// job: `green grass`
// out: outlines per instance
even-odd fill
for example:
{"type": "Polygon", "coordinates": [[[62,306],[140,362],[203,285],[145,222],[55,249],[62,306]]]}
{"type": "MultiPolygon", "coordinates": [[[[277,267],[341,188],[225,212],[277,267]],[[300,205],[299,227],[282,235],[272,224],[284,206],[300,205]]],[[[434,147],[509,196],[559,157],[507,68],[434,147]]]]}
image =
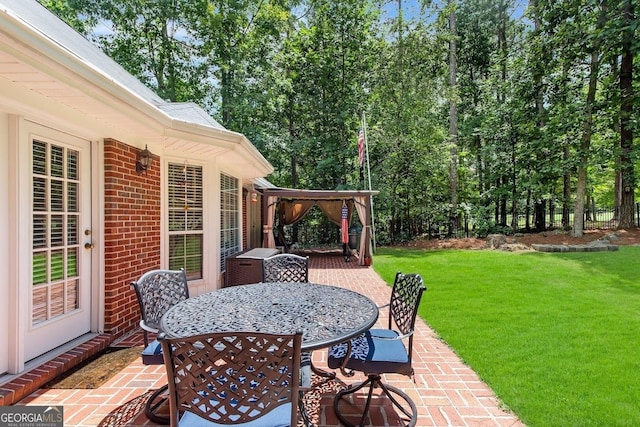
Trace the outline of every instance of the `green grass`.
{"type": "Polygon", "coordinates": [[[622,247],[616,252],[576,253],[554,253],[450,250],[430,251],[382,248],[377,251],[373,267],[388,283],[392,283],[396,271],[421,273],[427,288],[420,309],[420,315],[493,390],[503,402],[529,426],[640,426],[640,247],[622,247]]]}

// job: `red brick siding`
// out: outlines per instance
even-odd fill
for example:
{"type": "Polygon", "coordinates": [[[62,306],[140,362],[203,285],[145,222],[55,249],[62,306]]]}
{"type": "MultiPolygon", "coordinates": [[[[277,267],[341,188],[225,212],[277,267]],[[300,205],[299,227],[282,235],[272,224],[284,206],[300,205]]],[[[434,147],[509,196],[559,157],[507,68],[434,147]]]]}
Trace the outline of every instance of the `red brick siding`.
{"type": "Polygon", "coordinates": [[[105,332],[119,337],[136,328],[140,319],[139,306],[134,292],[130,286],[130,282],[137,279],[146,271],[160,267],[160,170],[158,157],[154,156],[147,174],[138,175],[135,169],[137,154],[140,150],[115,140],[107,139],[104,145],[105,197],[105,332]]]}

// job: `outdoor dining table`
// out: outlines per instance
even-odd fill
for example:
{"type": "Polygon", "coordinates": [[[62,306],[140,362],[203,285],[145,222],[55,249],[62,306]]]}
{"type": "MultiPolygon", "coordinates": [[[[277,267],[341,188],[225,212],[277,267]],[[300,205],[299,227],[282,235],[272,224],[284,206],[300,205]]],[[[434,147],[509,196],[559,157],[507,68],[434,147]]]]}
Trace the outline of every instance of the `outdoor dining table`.
{"type": "Polygon", "coordinates": [[[160,330],[173,339],[207,333],[241,331],[250,331],[279,334],[290,334],[299,330],[303,332],[302,350],[308,352],[344,342],[363,333],[374,325],[378,317],[378,307],[370,298],[357,292],[331,285],[310,283],[289,283],[271,282],[235,286],[220,289],[187,299],[179,303],[166,312],[161,320],[160,330]]]}

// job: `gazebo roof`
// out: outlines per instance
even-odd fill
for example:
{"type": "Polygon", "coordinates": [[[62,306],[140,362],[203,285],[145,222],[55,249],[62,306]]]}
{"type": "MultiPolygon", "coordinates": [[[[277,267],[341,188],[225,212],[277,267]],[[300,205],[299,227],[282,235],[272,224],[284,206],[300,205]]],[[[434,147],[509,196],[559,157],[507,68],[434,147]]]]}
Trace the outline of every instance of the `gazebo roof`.
{"type": "Polygon", "coordinates": [[[379,191],[371,190],[314,190],[302,189],[280,188],[261,188],[260,191],[266,196],[275,196],[282,199],[293,200],[340,200],[351,199],[357,197],[370,197],[379,193],[379,191]]]}

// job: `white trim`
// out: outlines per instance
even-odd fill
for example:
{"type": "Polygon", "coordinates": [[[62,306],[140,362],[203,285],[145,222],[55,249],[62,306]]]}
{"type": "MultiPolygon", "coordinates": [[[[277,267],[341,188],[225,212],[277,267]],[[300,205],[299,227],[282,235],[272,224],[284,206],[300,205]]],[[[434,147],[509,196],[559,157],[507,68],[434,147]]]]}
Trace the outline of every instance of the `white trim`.
{"type": "Polygon", "coordinates": [[[9,220],[9,247],[11,248],[9,258],[9,294],[8,349],[8,373],[16,374],[24,370],[24,341],[26,326],[22,314],[29,305],[26,292],[21,292],[19,284],[28,272],[28,266],[19,262],[28,252],[29,239],[21,238],[19,236],[29,236],[28,223],[25,219],[21,209],[28,204],[29,192],[25,184],[28,180],[27,173],[29,169],[24,167],[20,168],[19,165],[28,164],[24,153],[26,144],[20,143],[26,133],[22,118],[15,115],[9,115],[8,121],[9,133],[9,176],[13,178],[8,181],[14,185],[9,188],[10,207],[9,220]]]}
{"type": "Polygon", "coordinates": [[[91,331],[98,333],[104,333],[105,306],[105,266],[104,255],[105,251],[104,240],[104,202],[104,145],[102,140],[98,141],[91,141],[91,170],[92,174],[91,193],[91,207],[92,211],[91,216],[92,239],[94,246],[92,254],[92,266],[91,289],[92,294],[91,303],[92,304],[91,331]]]}
{"type": "Polygon", "coordinates": [[[209,247],[212,248],[207,257],[209,270],[213,280],[209,284],[207,291],[210,291],[221,288],[223,284],[223,276],[220,271],[220,218],[221,214],[220,199],[220,174],[221,172],[218,161],[212,163],[211,167],[208,174],[209,183],[210,187],[213,191],[208,194],[215,196],[210,198],[208,205],[211,208],[208,213],[209,218],[208,223],[209,229],[210,243],[209,247]]]}
{"type": "MultiPolygon", "coordinates": [[[[235,180],[236,186],[236,206],[235,208],[237,212],[236,217],[236,227],[238,231],[237,240],[234,245],[239,251],[242,247],[242,237],[243,233],[242,220],[242,180],[235,175],[224,171],[220,171],[219,176],[219,194],[222,195],[223,190],[221,176],[223,174],[229,178],[235,180]]],[[[221,241],[219,247],[219,270],[221,275],[220,267],[222,254],[221,241]]],[[[220,211],[220,218],[222,218],[222,207],[221,203],[219,207],[220,211]]],[[[222,234],[222,228],[220,228],[219,235],[222,234]]]]}
{"type": "MultiPolygon", "coordinates": [[[[5,325],[9,325],[9,293],[8,284],[10,283],[9,276],[9,266],[11,249],[9,245],[10,232],[9,220],[11,205],[9,195],[10,190],[9,169],[10,162],[8,142],[9,134],[8,114],[4,112],[0,112],[0,169],[2,176],[0,180],[0,219],[0,232],[5,238],[0,240],[0,324],[5,325]]],[[[8,355],[9,349],[8,342],[8,327],[0,328],[0,374],[6,372],[8,368],[8,355]]]]}
{"type": "Polygon", "coordinates": [[[209,184],[208,175],[211,168],[211,162],[196,160],[187,157],[167,156],[162,156],[160,162],[161,166],[160,177],[161,192],[160,233],[160,258],[161,268],[168,268],[169,263],[168,256],[168,244],[169,240],[168,223],[168,167],[170,163],[175,164],[181,164],[186,161],[190,166],[197,166],[202,167],[203,203],[203,254],[202,279],[193,280],[189,280],[190,295],[197,295],[201,293],[205,290],[211,290],[208,284],[213,282],[215,277],[215,270],[211,270],[208,260],[210,252],[214,252],[215,247],[211,247],[210,223],[212,219],[208,213],[209,207],[210,194],[213,190],[209,184]]]}
{"type": "Polygon", "coordinates": [[[94,213],[90,212],[93,206],[92,187],[93,178],[91,169],[92,163],[91,142],[84,138],[65,131],[58,127],[49,126],[40,122],[24,119],[24,132],[20,139],[20,148],[24,155],[22,169],[26,172],[24,186],[28,188],[27,194],[29,199],[27,204],[21,206],[22,212],[22,219],[26,224],[27,232],[21,235],[30,237],[23,239],[27,244],[27,248],[19,254],[20,258],[19,263],[26,267],[25,274],[21,278],[20,292],[25,294],[27,304],[22,306],[23,310],[20,321],[25,322],[24,339],[24,360],[39,356],[42,350],[47,351],[56,346],[90,332],[93,325],[92,321],[96,315],[92,310],[94,306],[92,299],[96,290],[93,270],[95,257],[99,255],[95,249],[84,249],[84,243],[93,243],[93,235],[85,236],[84,231],[91,228],[94,213]],[[33,140],[39,140],[51,145],[66,147],[79,152],[78,165],[79,181],[84,184],[78,187],[81,217],[78,224],[80,236],[78,240],[78,276],[81,286],[77,295],[79,305],[78,309],[32,325],[32,288],[24,285],[32,282],[31,264],[32,254],[31,243],[33,239],[31,226],[32,222],[33,203],[32,199],[33,189],[31,170],[33,140]],[[53,336],[52,331],[58,331],[53,336]]]}

